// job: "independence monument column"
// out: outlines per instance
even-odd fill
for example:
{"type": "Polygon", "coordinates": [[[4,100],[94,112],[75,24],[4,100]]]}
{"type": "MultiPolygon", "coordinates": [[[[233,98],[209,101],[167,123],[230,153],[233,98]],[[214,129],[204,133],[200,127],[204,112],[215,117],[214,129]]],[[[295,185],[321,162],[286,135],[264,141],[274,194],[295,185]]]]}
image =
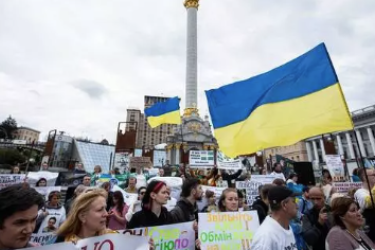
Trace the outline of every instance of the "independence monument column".
{"type": "Polygon", "coordinates": [[[185,0],[184,5],[187,11],[187,36],[186,71],[185,96],[185,115],[189,114],[193,112],[197,112],[197,13],[199,4],[199,0],[185,0]]]}

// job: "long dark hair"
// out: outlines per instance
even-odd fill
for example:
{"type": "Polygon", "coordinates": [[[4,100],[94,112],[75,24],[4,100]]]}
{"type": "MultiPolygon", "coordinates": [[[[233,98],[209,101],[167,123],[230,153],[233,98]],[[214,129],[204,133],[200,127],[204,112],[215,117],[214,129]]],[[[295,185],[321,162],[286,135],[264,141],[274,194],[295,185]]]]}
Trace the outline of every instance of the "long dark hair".
{"type": "Polygon", "coordinates": [[[113,194],[113,198],[117,200],[117,211],[121,214],[123,213],[124,205],[124,199],[123,195],[121,191],[115,191],[113,194]]]}
{"type": "Polygon", "coordinates": [[[152,206],[152,202],[151,195],[152,192],[157,193],[162,189],[162,187],[166,186],[165,182],[154,180],[147,186],[145,194],[142,200],[142,209],[150,210],[152,206]]]}
{"type": "Polygon", "coordinates": [[[47,180],[44,178],[40,178],[36,183],[36,187],[39,187],[41,181],[45,181],[47,185],[47,180]]]}

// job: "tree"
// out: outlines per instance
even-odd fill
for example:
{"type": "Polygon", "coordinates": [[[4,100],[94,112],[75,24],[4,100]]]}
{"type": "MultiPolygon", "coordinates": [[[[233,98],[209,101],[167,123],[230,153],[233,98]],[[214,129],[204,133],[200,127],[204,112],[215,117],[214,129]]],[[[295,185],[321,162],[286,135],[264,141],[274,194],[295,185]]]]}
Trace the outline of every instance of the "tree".
{"type": "Polygon", "coordinates": [[[17,123],[15,119],[10,116],[0,124],[0,138],[9,139],[13,139],[13,137],[12,133],[17,130],[17,123]]]}
{"type": "Polygon", "coordinates": [[[17,150],[16,149],[0,148],[0,164],[6,164],[15,165],[18,163],[22,163],[26,161],[28,159],[24,155],[17,150]]]}

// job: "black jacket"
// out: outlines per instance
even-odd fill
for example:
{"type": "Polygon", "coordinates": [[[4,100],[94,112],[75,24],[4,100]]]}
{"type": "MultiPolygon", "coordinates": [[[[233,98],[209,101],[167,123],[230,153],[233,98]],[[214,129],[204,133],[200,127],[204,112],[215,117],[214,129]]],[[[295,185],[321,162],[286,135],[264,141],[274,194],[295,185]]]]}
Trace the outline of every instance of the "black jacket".
{"type": "Polygon", "coordinates": [[[196,204],[193,205],[192,203],[185,198],[181,198],[177,203],[176,206],[171,212],[172,217],[176,224],[177,223],[187,222],[191,221],[198,220],[198,209],[196,204]]]}
{"type": "Polygon", "coordinates": [[[330,215],[328,215],[328,221],[323,225],[322,225],[318,222],[319,216],[320,211],[317,210],[313,208],[313,209],[309,210],[302,218],[302,236],[306,243],[307,243],[310,247],[311,245],[313,250],[325,250],[325,244],[326,238],[332,226],[332,219],[330,215]]]}
{"type": "Polygon", "coordinates": [[[224,181],[227,181],[228,185],[228,187],[232,187],[234,186],[231,181],[236,179],[241,175],[242,171],[243,170],[239,170],[235,173],[231,175],[226,172],[222,172],[221,176],[224,181]]]}
{"type": "Polygon", "coordinates": [[[150,210],[144,209],[144,208],[140,211],[135,213],[130,220],[127,225],[127,229],[132,229],[137,228],[148,227],[166,225],[174,223],[174,222],[171,215],[167,210],[165,207],[162,207],[161,213],[159,217],[150,210]]]}
{"type": "Polygon", "coordinates": [[[269,208],[259,196],[253,203],[251,210],[256,210],[258,214],[260,224],[264,221],[268,214],[269,208]]]}

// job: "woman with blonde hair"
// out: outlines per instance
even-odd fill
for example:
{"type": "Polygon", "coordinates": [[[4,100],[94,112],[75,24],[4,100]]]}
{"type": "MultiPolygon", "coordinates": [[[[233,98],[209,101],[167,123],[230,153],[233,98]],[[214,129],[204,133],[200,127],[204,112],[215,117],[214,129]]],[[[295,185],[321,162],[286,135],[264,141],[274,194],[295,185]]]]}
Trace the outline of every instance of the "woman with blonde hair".
{"type": "Polygon", "coordinates": [[[110,233],[117,233],[106,228],[108,214],[106,210],[107,204],[106,205],[107,195],[103,189],[96,189],[89,192],[84,193],[77,197],[73,204],[69,215],[65,222],[60,227],[57,232],[57,238],[56,243],[61,242],[70,242],[77,243],[78,240],[110,233]]]}

